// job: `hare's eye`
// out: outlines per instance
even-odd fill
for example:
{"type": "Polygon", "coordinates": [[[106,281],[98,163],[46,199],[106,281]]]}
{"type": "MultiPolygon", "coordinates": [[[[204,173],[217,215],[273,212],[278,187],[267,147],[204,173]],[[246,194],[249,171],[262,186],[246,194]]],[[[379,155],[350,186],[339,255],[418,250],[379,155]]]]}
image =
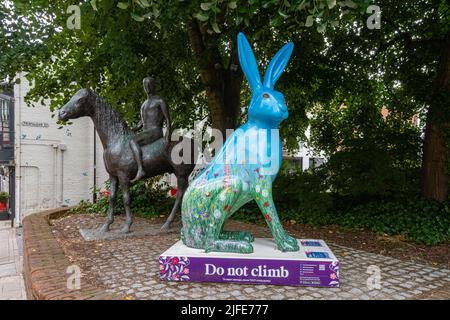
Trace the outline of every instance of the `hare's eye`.
{"type": "Polygon", "coordinates": [[[269,99],[270,98],[269,94],[265,93],[263,95],[264,99],[269,99]]]}

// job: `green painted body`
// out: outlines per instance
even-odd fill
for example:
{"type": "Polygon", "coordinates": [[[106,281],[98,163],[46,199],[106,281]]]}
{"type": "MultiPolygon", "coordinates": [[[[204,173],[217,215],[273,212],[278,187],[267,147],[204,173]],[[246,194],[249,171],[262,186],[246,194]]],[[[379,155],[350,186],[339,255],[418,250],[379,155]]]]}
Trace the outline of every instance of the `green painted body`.
{"type": "Polygon", "coordinates": [[[225,223],[241,206],[255,199],[270,229],[280,251],[298,251],[299,247],[296,239],[288,235],[281,225],[272,197],[272,183],[276,177],[282,161],[282,150],[278,130],[279,124],[289,116],[284,98],[280,92],[273,90],[273,86],[285,67],[293,49],[292,43],[286,44],[275,56],[270,63],[263,84],[261,80],[255,58],[248,42],[243,34],[238,34],[239,57],[242,69],[248,80],[253,93],[248,113],[248,121],[230,136],[212,162],[190,185],[186,191],[182,203],[182,226],[181,236],[183,243],[189,247],[203,249],[207,252],[213,251],[243,253],[253,253],[253,236],[246,232],[239,231],[235,232],[222,230],[225,223]]]}
{"type": "MultiPolygon", "coordinates": [[[[280,251],[298,251],[297,240],[286,233],[281,225],[272,197],[272,176],[253,175],[249,172],[243,176],[256,177],[247,181],[241,179],[242,175],[233,175],[219,177],[202,184],[202,177],[189,186],[184,196],[182,204],[182,221],[183,225],[181,237],[184,244],[190,247],[203,249],[207,252],[211,251],[245,253],[253,253],[253,248],[251,244],[253,236],[246,232],[239,231],[235,232],[222,230],[224,223],[229,218],[241,207],[248,202],[255,199],[273,235],[280,251]]],[[[242,166],[235,171],[255,170],[250,167],[242,166]]],[[[207,175],[209,171],[205,171],[202,175],[207,175]]]]}

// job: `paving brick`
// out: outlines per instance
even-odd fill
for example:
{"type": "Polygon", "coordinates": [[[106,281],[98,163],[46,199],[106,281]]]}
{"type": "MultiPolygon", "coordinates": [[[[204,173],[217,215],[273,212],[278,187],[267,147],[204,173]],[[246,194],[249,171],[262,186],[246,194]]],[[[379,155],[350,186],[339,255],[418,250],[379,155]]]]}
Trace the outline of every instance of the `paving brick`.
{"type": "MultiPolygon", "coordinates": [[[[284,299],[307,300],[330,299],[407,299],[445,297],[448,290],[444,285],[449,284],[449,271],[407,262],[350,248],[330,244],[331,248],[339,259],[343,269],[341,273],[341,288],[294,287],[261,285],[250,285],[215,283],[160,282],[159,277],[158,256],[180,238],[178,233],[161,234],[157,236],[132,237],[114,240],[101,240],[88,243],[84,242],[79,234],[78,229],[101,223],[102,217],[87,215],[73,215],[54,220],[52,229],[58,242],[58,247],[53,243],[33,245],[37,253],[47,247],[52,251],[58,251],[58,256],[53,259],[62,265],[64,261],[61,256],[70,256],[73,262],[81,267],[87,282],[95,284],[107,293],[113,293],[120,297],[127,294],[134,299],[232,299],[237,300],[284,299]],[[382,290],[370,290],[367,286],[367,279],[371,275],[365,272],[370,265],[377,265],[381,270],[382,290]],[[410,276],[419,274],[423,272],[419,278],[410,276]],[[74,228],[67,228],[67,226],[77,226],[74,228]]],[[[240,222],[232,221],[226,226],[231,230],[247,230],[260,237],[270,236],[266,228],[240,222]]],[[[122,218],[118,216],[117,223],[122,223],[122,218]]],[[[45,257],[46,264],[50,257],[45,257]]],[[[50,232],[43,230],[43,234],[50,232]]],[[[45,271],[41,276],[45,278],[45,271]]],[[[135,224],[139,223],[138,217],[135,224]]]]}
{"type": "MultiPolygon", "coordinates": [[[[54,236],[50,225],[48,221],[51,216],[57,218],[65,214],[69,208],[45,211],[27,216],[23,219],[24,265],[23,272],[28,299],[88,299],[94,297],[98,299],[117,299],[116,295],[106,294],[104,289],[93,286],[81,278],[81,290],[67,290],[67,268],[72,264],[65,254],[62,248],[54,236]]],[[[71,230],[67,226],[65,230],[71,230]]]]}

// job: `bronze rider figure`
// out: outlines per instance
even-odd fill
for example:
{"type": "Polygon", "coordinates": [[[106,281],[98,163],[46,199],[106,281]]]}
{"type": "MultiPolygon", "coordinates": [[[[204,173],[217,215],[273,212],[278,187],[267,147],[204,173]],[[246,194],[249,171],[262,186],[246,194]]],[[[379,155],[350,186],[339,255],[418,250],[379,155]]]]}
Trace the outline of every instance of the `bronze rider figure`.
{"type": "Polygon", "coordinates": [[[166,139],[166,145],[168,145],[171,131],[171,121],[166,102],[155,93],[155,80],[149,76],[143,79],[143,86],[147,96],[147,100],[142,104],[140,113],[141,119],[136,127],[131,129],[135,132],[143,128],[143,131],[139,133],[130,141],[130,146],[135,160],[138,166],[138,171],[135,177],[131,182],[136,182],[146,175],[142,165],[142,153],[141,146],[151,143],[163,137],[163,126],[164,120],[166,121],[167,129],[165,137],[166,139]]]}

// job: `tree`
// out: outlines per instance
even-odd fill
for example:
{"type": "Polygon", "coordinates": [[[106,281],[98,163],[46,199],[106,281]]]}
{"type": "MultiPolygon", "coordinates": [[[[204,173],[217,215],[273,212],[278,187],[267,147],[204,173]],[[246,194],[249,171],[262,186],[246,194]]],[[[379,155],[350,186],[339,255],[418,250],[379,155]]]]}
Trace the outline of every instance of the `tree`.
{"type": "MultiPolygon", "coordinates": [[[[450,106],[450,31],[448,30],[439,47],[439,62],[431,93],[432,100],[430,102],[425,133],[425,138],[423,156],[423,164],[422,193],[424,197],[441,201],[448,200],[449,192],[449,185],[450,181],[448,172],[450,159],[449,149],[450,143],[450,118],[449,120],[450,106]]],[[[442,41],[439,39],[433,39],[436,41],[442,41]]],[[[429,50],[433,50],[430,45],[429,50]]],[[[447,28],[450,23],[448,20],[447,28]]]]}
{"type": "MultiPolygon", "coordinates": [[[[92,86],[97,89],[126,114],[135,114],[139,97],[138,83],[146,71],[159,77],[162,93],[170,97],[171,107],[176,109],[178,115],[194,115],[198,118],[209,115],[212,126],[220,129],[233,128],[239,123],[241,91],[247,97],[238,61],[235,41],[238,31],[244,31],[257,41],[256,50],[260,61],[264,64],[280,45],[290,38],[300,44],[299,24],[288,23],[290,18],[307,22],[330,11],[331,5],[325,5],[326,1],[234,1],[176,1],[169,4],[165,1],[145,1],[141,0],[125,1],[100,0],[85,2],[81,7],[82,18],[81,30],[71,30],[66,27],[66,21],[69,15],[66,11],[72,1],[61,1],[57,4],[45,0],[29,2],[21,0],[15,0],[15,17],[27,17],[20,28],[30,31],[19,42],[31,44],[36,48],[31,59],[15,59],[14,67],[8,67],[11,74],[18,70],[17,64],[29,72],[28,77],[36,82],[36,86],[29,95],[30,99],[42,97],[51,98],[53,110],[79,86],[92,86]],[[150,55],[157,59],[158,67],[147,61],[150,55]],[[38,39],[41,45],[35,44],[29,37],[32,33],[34,40],[38,39]],[[199,110],[194,110],[193,100],[199,110]],[[137,66],[139,70],[129,71],[137,66]],[[179,97],[172,97],[175,91],[179,97]],[[39,21],[38,17],[46,17],[39,21]]],[[[18,25],[6,27],[15,34],[18,25]]],[[[305,127],[298,122],[291,127],[305,127]]],[[[17,45],[16,52],[24,49],[17,45]]],[[[280,87],[284,87],[284,83],[280,81],[280,87]]],[[[304,121],[304,117],[299,117],[299,121],[304,121]]]]}
{"type": "MultiPolygon", "coordinates": [[[[344,103],[352,106],[350,127],[344,122],[342,127],[325,125],[330,121],[316,123],[317,131],[314,137],[317,147],[326,149],[332,155],[345,140],[356,133],[370,141],[377,131],[370,130],[371,117],[358,119],[358,114],[380,112],[382,105],[390,110],[390,121],[395,120],[398,133],[405,132],[411,118],[416,114],[420,115],[425,128],[422,153],[422,171],[421,194],[426,198],[443,202],[448,200],[449,175],[448,168],[450,160],[448,152],[449,148],[450,92],[449,88],[450,54],[449,40],[450,22],[450,8],[449,1],[443,0],[426,1],[422,0],[407,4],[388,0],[376,2],[382,9],[382,26],[380,30],[368,30],[360,21],[352,22],[347,21],[325,34],[329,37],[329,48],[325,57],[329,59],[328,67],[337,69],[333,79],[342,82],[336,87],[337,91],[331,106],[323,102],[324,112],[316,109],[316,113],[325,112],[336,119],[341,111],[338,106],[344,103]],[[335,110],[329,114],[330,109],[335,110]]],[[[415,140],[411,137],[406,140],[397,140],[397,145],[408,145],[415,140]]],[[[385,146],[396,145],[394,139],[385,146]]],[[[409,152],[411,160],[415,157],[409,152]]],[[[415,151],[414,146],[409,151],[415,151]]]]}
{"type": "Polygon", "coordinates": [[[424,105],[426,109],[426,124],[422,165],[422,195],[426,198],[441,201],[448,201],[449,191],[449,176],[448,167],[450,160],[448,151],[449,141],[450,109],[450,0],[434,0],[432,1],[418,1],[407,6],[391,5],[384,15],[391,35],[386,48],[387,54],[391,53],[388,64],[391,68],[389,77],[392,84],[394,75],[401,81],[405,94],[418,104],[424,105]]]}
{"type": "MultiPolygon", "coordinates": [[[[13,22],[0,25],[6,37],[0,38],[1,46],[5,46],[8,58],[0,57],[0,72],[13,74],[22,68],[36,84],[28,98],[36,100],[40,97],[52,98],[51,108],[57,108],[80,86],[92,86],[114,104],[131,121],[135,121],[142,94],[139,81],[148,74],[158,77],[161,94],[168,98],[176,124],[191,124],[192,120],[209,116],[211,125],[222,130],[234,127],[242,120],[239,101],[249,99],[249,93],[243,81],[236,57],[235,41],[238,30],[251,35],[258,59],[264,65],[284,41],[292,39],[296,46],[293,59],[278,85],[288,98],[290,118],[281,128],[289,146],[294,146],[306,127],[306,111],[334,110],[343,103],[352,104],[352,112],[363,112],[367,108],[376,113],[384,104],[394,117],[404,122],[415,114],[420,114],[426,123],[423,157],[422,193],[425,197],[442,201],[448,198],[448,174],[446,170],[450,159],[446,151],[449,109],[448,64],[449,0],[420,0],[406,4],[391,0],[380,0],[376,3],[383,9],[381,30],[369,30],[366,25],[368,0],[351,1],[319,0],[247,0],[235,1],[213,0],[177,1],[152,0],[131,0],[125,1],[101,0],[82,2],[82,30],[70,30],[66,27],[68,0],[56,2],[45,0],[34,1],[14,0],[13,22]]],[[[334,135],[321,130],[312,142],[333,154],[341,142],[334,135]]],[[[370,129],[371,118],[361,117],[354,125],[370,129]]],[[[10,11],[11,1],[0,4],[10,11]]],[[[359,115],[351,113],[349,119],[359,115]]],[[[398,126],[399,133],[405,126],[398,126]]],[[[370,130],[363,129],[366,136],[370,130]]]]}

